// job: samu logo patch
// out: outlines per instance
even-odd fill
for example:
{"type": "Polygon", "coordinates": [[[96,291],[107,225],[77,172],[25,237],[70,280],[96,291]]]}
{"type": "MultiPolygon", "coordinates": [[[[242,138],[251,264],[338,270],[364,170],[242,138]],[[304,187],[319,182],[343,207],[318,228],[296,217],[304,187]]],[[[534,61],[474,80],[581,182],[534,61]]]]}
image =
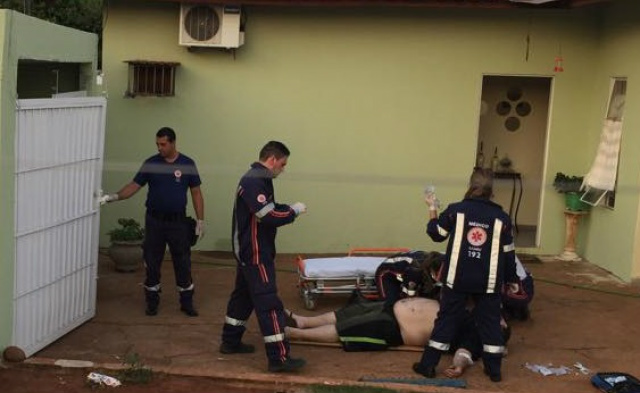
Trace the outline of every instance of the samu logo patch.
{"type": "Polygon", "coordinates": [[[483,245],[487,240],[487,232],[483,228],[479,227],[472,227],[467,233],[467,240],[472,246],[479,247],[483,245]]]}

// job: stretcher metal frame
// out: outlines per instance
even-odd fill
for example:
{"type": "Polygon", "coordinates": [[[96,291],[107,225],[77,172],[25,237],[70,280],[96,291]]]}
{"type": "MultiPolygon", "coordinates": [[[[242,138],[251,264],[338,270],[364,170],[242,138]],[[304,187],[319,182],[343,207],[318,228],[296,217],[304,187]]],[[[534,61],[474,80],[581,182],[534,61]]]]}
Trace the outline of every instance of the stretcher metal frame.
{"type": "MultiPolygon", "coordinates": [[[[375,270],[362,274],[344,276],[328,277],[313,277],[306,275],[305,268],[305,260],[302,256],[298,256],[295,261],[297,266],[298,276],[297,286],[305,308],[309,310],[314,310],[317,305],[317,301],[320,296],[326,294],[350,294],[357,289],[366,298],[374,300],[378,298],[378,293],[375,281],[375,270]]],[[[369,256],[382,254],[387,256],[402,252],[409,252],[410,248],[353,248],[348,251],[347,257],[358,256],[369,256]]]]}

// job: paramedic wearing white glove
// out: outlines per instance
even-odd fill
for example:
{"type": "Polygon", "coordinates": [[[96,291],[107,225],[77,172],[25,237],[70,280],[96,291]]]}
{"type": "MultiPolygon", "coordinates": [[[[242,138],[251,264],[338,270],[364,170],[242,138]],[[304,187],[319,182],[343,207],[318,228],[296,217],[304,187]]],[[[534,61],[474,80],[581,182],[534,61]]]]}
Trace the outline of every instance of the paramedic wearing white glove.
{"type": "Polygon", "coordinates": [[[300,202],[289,205],[276,202],[274,194],[273,181],[285,168],[290,152],[282,142],[270,141],[260,150],[258,162],[254,162],[239,182],[236,192],[232,223],[232,247],[237,264],[235,285],[228,302],[219,351],[224,354],[238,354],[255,352],[254,346],[242,342],[246,324],[252,312],[255,312],[263,339],[270,372],[293,372],[306,365],[304,360],[290,357],[289,339],[285,335],[286,318],[283,304],[277,293],[275,261],[276,254],[275,241],[278,227],[291,223],[307,210],[305,204],[300,202]]]}
{"type": "Polygon", "coordinates": [[[146,305],[145,313],[150,316],[157,315],[160,298],[160,271],[167,244],[173,260],[176,284],[179,294],[180,310],[189,316],[199,316],[193,305],[194,286],[191,275],[191,242],[192,236],[189,232],[190,228],[186,219],[187,190],[190,190],[193,205],[197,220],[195,234],[200,240],[204,235],[204,203],[200,188],[201,180],[194,161],[176,150],[176,134],[170,127],[163,127],[156,134],[156,144],[158,153],[145,161],[133,180],[116,193],[104,195],[98,199],[101,204],[128,199],[148,184],[148,191],[146,203],[145,236],[143,247],[146,275],[144,286],[146,305]]]}

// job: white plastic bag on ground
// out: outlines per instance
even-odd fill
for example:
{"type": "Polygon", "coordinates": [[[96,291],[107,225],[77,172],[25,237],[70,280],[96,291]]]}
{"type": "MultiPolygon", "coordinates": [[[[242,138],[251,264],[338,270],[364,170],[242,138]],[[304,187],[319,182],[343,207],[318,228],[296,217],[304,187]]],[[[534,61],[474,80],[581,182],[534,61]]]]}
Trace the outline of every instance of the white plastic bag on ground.
{"type": "Polygon", "coordinates": [[[88,382],[94,384],[107,386],[114,387],[120,386],[121,382],[117,379],[106,375],[94,372],[91,372],[87,377],[88,382]]]}

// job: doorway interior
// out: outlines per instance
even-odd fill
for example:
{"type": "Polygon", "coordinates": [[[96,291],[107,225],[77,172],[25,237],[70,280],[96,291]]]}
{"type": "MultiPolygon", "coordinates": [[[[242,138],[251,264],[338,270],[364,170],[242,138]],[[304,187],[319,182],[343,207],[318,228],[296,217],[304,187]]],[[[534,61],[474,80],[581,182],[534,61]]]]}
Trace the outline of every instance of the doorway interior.
{"type": "Polygon", "coordinates": [[[547,142],[549,107],[552,82],[552,77],[485,75],[482,82],[481,107],[478,130],[478,142],[476,160],[476,166],[492,168],[495,172],[494,189],[494,201],[501,205],[510,215],[514,226],[515,246],[521,248],[533,248],[539,245],[539,226],[541,218],[541,204],[546,146],[547,142]]]}

